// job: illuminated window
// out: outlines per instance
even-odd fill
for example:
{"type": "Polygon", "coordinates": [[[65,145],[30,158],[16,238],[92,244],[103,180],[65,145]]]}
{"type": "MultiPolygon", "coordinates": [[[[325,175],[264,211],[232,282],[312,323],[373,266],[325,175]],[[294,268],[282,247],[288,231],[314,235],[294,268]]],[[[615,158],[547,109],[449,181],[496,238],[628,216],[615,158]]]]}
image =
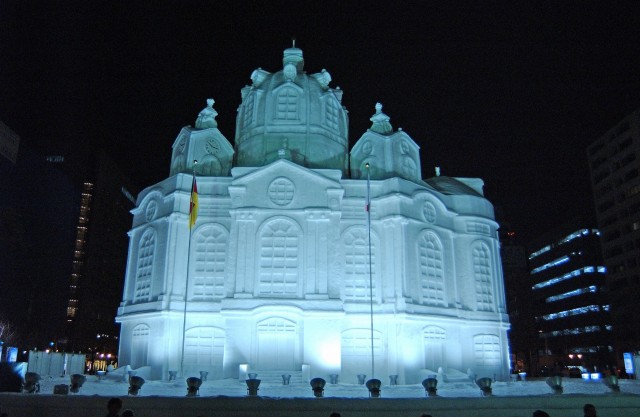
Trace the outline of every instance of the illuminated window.
{"type": "MultiPolygon", "coordinates": [[[[580,268],[565,274],[561,276],[557,277],[535,284],[531,289],[538,289],[550,286],[566,280],[586,274],[595,273],[596,267],[592,266],[587,266],[589,267],[580,268]]],[[[607,269],[603,266],[597,266],[597,272],[600,273],[605,273],[607,269]]]]}
{"type": "MultiPolygon", "coordinates": [[[[588,306],[580,307],[572,309],[546,315],[541,316],[536,318],[541,318],[546,321],[578,315],[601,311],[600,306],[596,305],[590,305],[588,306]]],[[[606,305],[601,307],[603,311],[608,311],[609,307],[610,306],[606,305]]]]}
{"type": "MultiPolygon", "coordinates": [[[[571,335],[575,335],[587,333],[591,333],[602,332],[602,327],[595,325],[587,326],[567,329],[551,331],[552,332],[539,333],[540,338],[550,337],[554,337],[571,335]]],[[[613,328],[609,325],[605,326],[605,330],[610,330],[613,328]]]]}
{"type": "Polygon", "coordinates": [[[566,236],[560,240],[556,242],[551,245],[548,245],[537,251],[530,254],[529,258],[530,260],[552,249],[553,248],[573,240],[580,237],[589,235],[591,233],[598,235],[601,233],[596,229],[580,229],[566,236]]]}
{"type": "Polygon", "coordinates": [[[425,233],[419,240],[420,281],[422,303],[437,305],[444,305],[444,289],[443,256],[440,242],[436,236],[432,233],[425,233]]]}
{"type": "Polygon", "coordinates": [[[494,335],[476,335],[473,339],[476,364],[480,366],[495,366],[500,365],[501,358],[499,338],[494,335]]]}
{"type": "Polygon", "coordinates": [[[193,239],[192,250],[192,277],[190,278],[192,283],[190,297],[196,300],[207,300],[224,298],[224,278],[227,238],[227,233],[222,227],[215,225],[211,225],[200,228],[193,239]]]}
{"type": "Polygon", "coordinates": [[[566,255],[554,260],[541,266],[536,268],[531,271],[531,275],[542,271],[547,269],[567,262],[571,259],[566,255]]]}
{"type": "Polygon", "coordinates": [[[276,107],[276,119],[280,120],[284,120],[291,121],[298,120],[298,93],[292,88],[284,88],[279,91],[277,96],[276,107]]]}
{"type": "Polygon", "coordinates": [[[548,245],[537,251],[532,253],[529,257],[530,260],[550,250],[551,250],[551,245],[548,245]]]}
{"type": "Polygon", "coordinates": [[[142,236],[139,243],[137,269],[134,294],[134,302],[145,302],[150,300],[155,246],[155,232],[149,228],[142,236]]]}
{"type": "Polygon", "coordinates": [[[346,300],[357,301],[371,301],[370,280],[373,284],[373,289],[374,299],[376,294],[375,281],[375,254],[376,248],[373,241],[371,244],[371,269],[369,266],[369,255],[368,234],[366,228],[362,227],[353,228],[346,232],[343,239],[344,245],[345,266],[344,287],[344,296],[346,300]]]}
{"type": "Polygon", "coordinates": [[[561,294],[549,297],[544,300],[548,303],[558,301],[564,299],[589,293],[596,293],[598,288],[594,285],[591,286],[574,290],[561,294]]]}
{"type": "Polygon", "coordinates": [[[300,240],[298,228],[292,221],[281,219],[268,223],[261,232],[260,239],[260,267],[258,287],[257,291],[259,295],[290,296],[294,297],[298,295],[299,257],[298,253],[300,240]]]}
{"type": "Polygon", "coordinates": [[[474,277],[476,286],[476,293],[477,307],[479,311],[493,311],[492,280],[490,254],[489,248],[484,243],[477,243],[472,249],[474,277]]]}

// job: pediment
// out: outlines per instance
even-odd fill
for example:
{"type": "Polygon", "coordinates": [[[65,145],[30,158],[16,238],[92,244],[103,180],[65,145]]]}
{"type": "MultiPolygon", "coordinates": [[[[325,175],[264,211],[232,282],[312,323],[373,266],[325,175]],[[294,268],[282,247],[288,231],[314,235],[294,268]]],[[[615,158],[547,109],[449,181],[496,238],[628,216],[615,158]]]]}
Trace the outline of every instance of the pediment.
{"type": "Polygon", "coordinates": [[[264,167],[258,168],[243,175],[244,170],[234,169],[231,174],[235,177],[229,189],[233,207],[259,207],[275,209],[299,209],[313,207],[337,207],[343,193],[340,182],[312,170],[305,168],[286,160],[278,160],[264,167]]]}
{"type": "Polygon", "coordinates": [[[310,169],[301,166],[285,159],[280,159],[269,164],[246,173],[244,173],[235,167],[232,171],[233,180],[231,185],[244,185],[266,178],[274,178],[280,176],[285,176],[299,179],[305,182],[318,184],[320,186],[335,188],[341,188],[340,182],[335,180],[310,169]]]}

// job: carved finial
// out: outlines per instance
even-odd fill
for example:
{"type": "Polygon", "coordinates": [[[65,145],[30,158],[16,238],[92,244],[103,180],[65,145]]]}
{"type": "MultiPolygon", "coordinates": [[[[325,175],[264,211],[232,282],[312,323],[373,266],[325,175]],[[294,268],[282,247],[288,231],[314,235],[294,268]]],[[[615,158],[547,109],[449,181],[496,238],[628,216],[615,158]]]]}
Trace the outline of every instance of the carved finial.
{"type": "Polygon", "coordinates": [[[436,166],[435,169],[435,174],[436,176],[440,176],[441,175],[441,171],[439,166],[436,166]]]}
{"type": "Polygon", "coordinates": [[[206,100],[208,107],[209,107],[213,108],[212,107],[215,102],[213,98],[209,98],[206,100]]]}
{"type": "Polygon", "coordinates": [[[296,48],[295,47],[296,38],[294,37],[292,37],[292,48],[296,48]]]}
{"type": "Polygon", "coordinates": [[[382,104],[378,102],[378,103],[375,104],[375,106],[376,114],[380,114],[383,106],[382,105],[382,104]]]}

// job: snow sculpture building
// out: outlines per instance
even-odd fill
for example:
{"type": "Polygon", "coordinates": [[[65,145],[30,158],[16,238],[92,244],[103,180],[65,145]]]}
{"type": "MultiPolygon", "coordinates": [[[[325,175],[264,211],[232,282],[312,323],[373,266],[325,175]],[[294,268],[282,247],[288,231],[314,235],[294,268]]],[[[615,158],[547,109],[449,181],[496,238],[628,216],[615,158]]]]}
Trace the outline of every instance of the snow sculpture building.
{"type": "Polygon", "coordinates": [[[194,127],[183,127],[173,145],[170,177],[140,192],[134,211],[123,300],[116,316],[121,326],[119,362],[133,367],[150,366],[153,379],[167,378],[168,371],[184,369],[185,377],[207,370],[210,378],[237,378],[243,371],[293,373],[304,369],[312,376],[340,375],[341,380],[355,382],[357,373],[371,376],[372,339],[376,377],[385,381],[388,375],[399,375],[399,383],[416,383],[430,373],[505,377],[509,369],[505,302],[497,229],[492,206],[483,196],[482,180],[441,176],[422,180],[418,145],[403,130],[395,131],[378,103],[370,127],[348,153],[348,115],[341,103],[342,90],[330,87],[331,76],[325,70],[308,76],[303,70],[303,51],[293,47],[284,51],[283,69],[273,74],[259,68],[251,74],[252,85],[244,87],[238,112],[234,148],[217,127],[212,99],[198,117],[194,127]],[[187,225],[194,159],[197,176],[200,207],[197,222],[191,231],[187,225]],[[366,163],[370,165],[371,264],[365,204],[367,185],[366,163]],[[373,333],[370,324],[371,292],[373,296],[373,333]]]}

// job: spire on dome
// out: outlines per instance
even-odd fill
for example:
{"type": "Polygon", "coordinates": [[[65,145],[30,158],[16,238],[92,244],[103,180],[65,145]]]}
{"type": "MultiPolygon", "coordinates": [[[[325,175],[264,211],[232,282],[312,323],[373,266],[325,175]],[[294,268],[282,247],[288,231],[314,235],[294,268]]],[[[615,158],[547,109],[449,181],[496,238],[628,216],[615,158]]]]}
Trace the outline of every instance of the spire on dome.
{"type": "Polygon", "coordinates": [[[302,72],[304,65],[303,51],[300,49],[295,47],[295,40],[293,40],[293,46],[284,50],[283,55],[283,67],[286,67],[289,63],[296,67],[297,72],[302,72]]]}
{"type": "Polygon", "coordinates": [[[194,125],[198,129],[217,128],[217,122],[215,119],[218,114],[213,108],[213,105],[215,102],[213,98],[206,99],[207,105],[199,114],[194,125]]]}
{"type": "Polygon", "coordinates": [[[373,123],[370,130],[378,133],[386,135],[392,133],[393,131],[391,124],[389,123],[390,117],[382,112],[382,103],[376,103],[375,108],[376,112],[370,119],[373,123]]]}

